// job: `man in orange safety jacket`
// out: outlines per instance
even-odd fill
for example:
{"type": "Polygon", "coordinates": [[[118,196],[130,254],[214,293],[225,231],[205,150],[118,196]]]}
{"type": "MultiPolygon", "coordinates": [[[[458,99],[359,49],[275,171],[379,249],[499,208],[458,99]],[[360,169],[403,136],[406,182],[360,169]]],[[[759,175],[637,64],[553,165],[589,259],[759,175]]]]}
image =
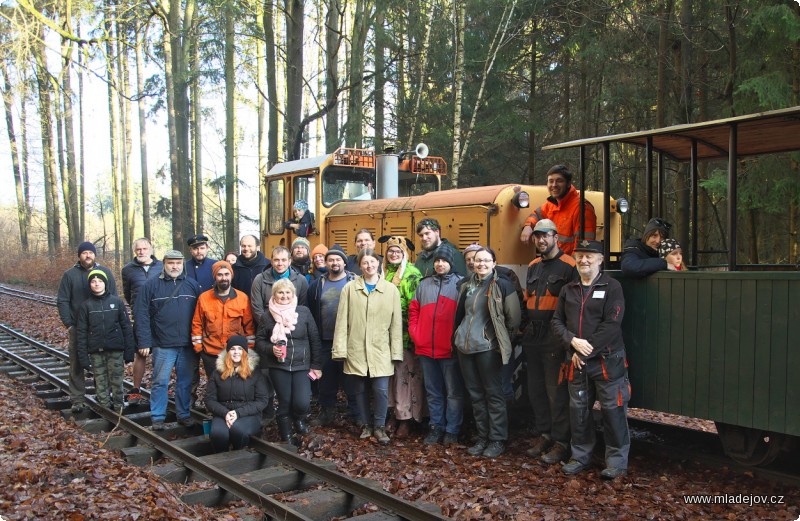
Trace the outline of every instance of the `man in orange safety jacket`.
{"type": "MultiPolygon", "coordinates": [[[[568,255],[572,255],[576,244],[580,239],[580,195],[572,184],[573,173],[564,165],[554,165],[547,173],[547,185],[550,196],[544,204],[538,208],[526,219],[519,239],[525,243],[529,242],[533,233],[533,228],[540,219],[549,219],[556,223],[558,235],[558,248],[568,255]]],[[[596,215],[593,207],[587,199],[585,203],[585,214],[584,239],[589,240],[596,240],[596,215]]]]}

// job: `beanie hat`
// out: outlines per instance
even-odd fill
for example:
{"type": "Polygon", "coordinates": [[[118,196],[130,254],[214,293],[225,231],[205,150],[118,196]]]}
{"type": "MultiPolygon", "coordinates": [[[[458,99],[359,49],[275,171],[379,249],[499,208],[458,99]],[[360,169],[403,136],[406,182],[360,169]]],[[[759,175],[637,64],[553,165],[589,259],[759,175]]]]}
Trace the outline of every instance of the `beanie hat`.
{"type": "Polygon", "coordinates": [[[651,218],[645,227],[643,235],[643,240],[645,240],[652,234],[656,231],[661,232],[662,240],[668,238],[670,229],[671,229],[672,225],[666,221],[660,218],[651,218]]]}
{"type": "Polygon", "coordinates": [[[659,244],[658,251],[660,257],[663,258],[665,257],[674,251],[681,248],[681,247],[677,240],[669,238],[665,239],[659,244]]]}
{"type": "Polygon", "coordinates": [[[164,254],[163,260],[171,259],[179,259],[183,260],[184,256],[180,251],[176,250],[167,250],[164,254]]]}
{"type": "Polygon", "coordinates": [[[326,255],[329,250],[328,249],[324,244],[319,244],[311,250],[310,257],[313,259],[314,256],[318,254],[326,255]]]}
{"type": "Polygon", "coordinates": [[[304,210],[308,210],[308,203],[304,200],[300,199],[295,202],[293,207],[295,208],[293,209],[304,210]]]}
{"type": "Polygon", "coordinates": [[[225,260],[221,260],[216,262],[212,266],[212,277],[215,278],[219,270],[224,268],[229,270],[233,275],[233,269],[230,263],[225,260]]]}
{"type": "Polygon", "coordinates": [[[234,335],[229,338],[226,344],[226,352],[229,351],[232,347],[237,346],[241,347],[244,351],[248,351],[248,343],[247,339],[243,336],[239,335],[234,335]]]}
{"type": "Polygon", "coordinates": [[[306,250],[310,252],[311,250],[310,243],[306,238],[302,237],[297,237],[292,243],[291,247],[292,251],[296,246],[303,246],[307,249],[306,250]]]}
{"type": "Polygon", "coordinates": [[[338,244],[335,244],[326,252],[325,257],[326,259],[332,255],[337,255],[342,258],[343,262],[347,263],[347,258],[346,254],[343,250],[338,244]]]}
{"type": "Polygon", "coordinates": [[[434,251],[434,261],[441,259],[445,261],[452,267],[453,263],[453,255],[452,251],[448,248],[440,246],[434,251]]]}
{"type": "Polygon", "coordinates": [[[559,164],[551,167],[546,174],[548,177],[553,174],[558,174],[563,176],[567,182],[567,183],[571,183],[572,181],[573,174],[566,165],[559,164]]]}
{"type": "Polygon", "coordinates": [[[78,247],[78,255],[79,255],[85,251],[90,251],[94,253],[96,256],[96,249],[95,245],[91,242],[87,241],[81,243],[78,247]]]}
{"type": "Polygon", "coordinates": [[[472,243],[464,249],[463,254],[465,255],[470,252],[477,251],[483,248],[480,244],[476,243],[472,243]]]}
{"type": "Polygon", "coordinates": [[[103,271],[99,269],[93,269],[88,275],[88,279],[86,280],[90,281],[94,278],[100,278],[105,282],[103,283],[108,284],[108,278],[107,274],[103,271]]]}

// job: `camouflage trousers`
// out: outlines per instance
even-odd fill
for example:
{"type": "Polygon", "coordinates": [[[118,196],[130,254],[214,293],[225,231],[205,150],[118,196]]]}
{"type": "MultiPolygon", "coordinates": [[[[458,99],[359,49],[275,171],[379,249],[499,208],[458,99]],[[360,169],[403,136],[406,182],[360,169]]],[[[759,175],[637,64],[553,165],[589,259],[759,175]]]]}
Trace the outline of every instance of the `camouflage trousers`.
{"type": "Polygon", "coordinates": [[[99,404],[105,407],[117,410],[123,407],[124,395],[123,385],[124,375],[124,355],[123,351],[105,351],[100,353],[90,353],[89,355],[91,360],[95,383],[96,398],[99,404]]]}

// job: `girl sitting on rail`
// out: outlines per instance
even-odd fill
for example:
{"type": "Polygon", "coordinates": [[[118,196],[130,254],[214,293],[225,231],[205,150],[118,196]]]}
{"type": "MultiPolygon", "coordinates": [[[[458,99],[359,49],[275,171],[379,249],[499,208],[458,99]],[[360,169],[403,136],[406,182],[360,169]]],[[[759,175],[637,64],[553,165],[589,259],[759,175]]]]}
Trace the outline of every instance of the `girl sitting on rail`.
{"type": "Polygon", "coordinates": [[[215,452],[227,451],[230,444],[235,449],[240,449],[247,445],[251,436],[259,434],[261,430],[261,413],[267,406],[269,396],[266,379],[258,369],[259,355],[254,352],[248,352],[248,343],[246,337],[235,335],[229,338],[226,344],[226,350],[217,356],[216,369],[209,380],[205,399],[206,407],[213,415],[210,434],[210,439],[215,452]]]}

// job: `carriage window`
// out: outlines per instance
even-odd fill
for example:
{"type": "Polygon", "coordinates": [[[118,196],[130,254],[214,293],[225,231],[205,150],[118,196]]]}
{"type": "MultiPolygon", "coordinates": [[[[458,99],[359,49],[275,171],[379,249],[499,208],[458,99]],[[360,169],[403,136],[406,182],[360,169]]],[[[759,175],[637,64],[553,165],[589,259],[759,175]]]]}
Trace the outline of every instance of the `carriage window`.
{"type": "Polygon", "coordinates": [[[314,176],[303,176],[301,177],[295,177],[293,181],[293,193],[294,200],[292,204],[296,201],[301,199],[307,202],[309,209],[312,213],[316,211],[316,201],[315,178],[314,176]]]}
{"type": "Polygon", "coordinates": [[[284,221],[288,218],[284,216],[285,211],[284,206],[284,180],[278,179],[279,180],[270,181],[268,185],[268,232],[271,234],[284,234],[284,221]]]}
{"type": "Polygon", "coordinates": [[[375,175],[374,171],[362,171],[354,169],[329,169],[324,170],[322,181],[322,201],[325,206],[329,206],[339,201],[346,200],[370,200],[375,199],[375,175]]]}

